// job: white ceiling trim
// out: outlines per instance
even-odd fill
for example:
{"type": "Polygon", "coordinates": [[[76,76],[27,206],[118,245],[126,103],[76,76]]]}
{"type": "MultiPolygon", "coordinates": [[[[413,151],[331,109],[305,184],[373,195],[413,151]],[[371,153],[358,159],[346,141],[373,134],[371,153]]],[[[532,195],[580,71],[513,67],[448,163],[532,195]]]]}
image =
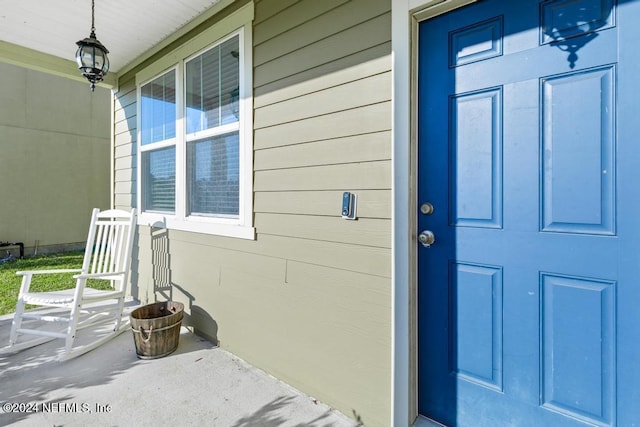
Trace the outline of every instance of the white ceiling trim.
{"type": "Polygon", "coordinates": [[[233,3],[236,0],[217,0],[217,2],[205,12],[200,14],[194,19],[183,26],[180,30],[173,33],[131,61],[119,71],[119,75],[122,75],[158,52],[211,17],[218,13],[226,7],[233,3]]]}

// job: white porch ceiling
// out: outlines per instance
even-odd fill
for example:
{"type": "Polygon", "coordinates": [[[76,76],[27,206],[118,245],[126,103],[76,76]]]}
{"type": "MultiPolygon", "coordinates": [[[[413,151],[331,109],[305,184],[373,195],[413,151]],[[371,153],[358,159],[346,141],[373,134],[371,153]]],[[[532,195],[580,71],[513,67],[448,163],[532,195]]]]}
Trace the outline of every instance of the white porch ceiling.
{"type": "MultiPolygon", "coordinates": [[[[95,18],[96,38],[109,49],[110,71],[116,74],[131,62],[218,3],[223,0],[95,0],[95,18]]],[[[0,41],[25,48],[58,58],[75,62],[76,41],[89,36],[91,27],[91,0],[0,0],[0,41]]]]}

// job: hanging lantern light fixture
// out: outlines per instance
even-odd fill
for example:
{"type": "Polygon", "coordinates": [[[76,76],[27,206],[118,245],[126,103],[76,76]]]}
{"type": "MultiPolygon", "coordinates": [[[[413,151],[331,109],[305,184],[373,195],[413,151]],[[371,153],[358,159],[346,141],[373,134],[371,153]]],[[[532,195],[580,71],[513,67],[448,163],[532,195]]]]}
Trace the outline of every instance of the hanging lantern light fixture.
{"type": "Polygon", "coordinates": [[[78,67],[90,83],[91,90],[94,91],[96,83],[102,81],[109,69],[109,60],[107,56],[109,52],[105,46],[96,39],[95,32],[94,16],[95,8],[95,0],[92,0],[92,8],[91,13],[92,17],[91,28],[91,32],[89,37],[77,42],[78,48],[75,56],[78,67]]]}

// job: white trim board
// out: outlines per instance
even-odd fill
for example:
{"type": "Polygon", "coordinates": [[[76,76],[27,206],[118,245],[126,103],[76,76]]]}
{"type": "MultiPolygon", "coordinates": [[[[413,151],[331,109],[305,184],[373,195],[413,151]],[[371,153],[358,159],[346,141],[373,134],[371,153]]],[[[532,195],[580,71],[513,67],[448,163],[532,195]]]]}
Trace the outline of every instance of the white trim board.
{"type": "Polygon", "coordinates": [[[415,87],[417,48],[417,31],[419,22],[476,1],[472,0],[392,0],[393,115],[392,122],[392,180],[392,356],[392,397],[390,426],[410,426],[418,419],[417,404],[417,307],[415,307],[417,279],[416,242],[417,181],[416,174],[416,124],[413,118],[416,110],[415,87]]]}

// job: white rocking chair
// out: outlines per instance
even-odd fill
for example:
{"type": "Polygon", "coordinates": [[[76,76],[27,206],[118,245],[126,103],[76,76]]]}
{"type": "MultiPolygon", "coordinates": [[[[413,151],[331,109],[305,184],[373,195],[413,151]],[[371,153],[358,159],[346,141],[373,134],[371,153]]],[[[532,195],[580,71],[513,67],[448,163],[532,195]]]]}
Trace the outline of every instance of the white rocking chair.
{"type": "Polygon", "coordinates": [[[63,360],[83,354],[99,346],[113,338],[126,329],[128,318],[122,321],[126,288],[128,282],[136,217],[135,208],[130,211],[114,210],[99,211],[96,207],[92,214],[82,268],[78,270],[45,270],[23,271],[17,273],[23,277],[9,339],[9,346],[2,349],[1,353],[16,352],[58,338],[65,339],[65,347],[58,359],[63,360]],[[66,290],[47,292],[30,292],[32,276],[74,272],[75,288],[66,290]],[[87,286],[87,279],[97,279],[111,281],[111,290],[99,290],[87,286]],[[94,329],[85,331],[91,338],[90,342],[74,346],[77,336],[77,331],[90,326],[94,329]],[[64,322],[64,329],[53,330],[45,328],[46,322],[64,322]],[[17,343],[18,335],[36,335],[40,338],[33,338],[17,343]],[[27,304],[47,308],[32,310],[24,310],[27,304]],[[100,326],[106,326],[106,333],[98,333],[100,326]],[[112,301],[107,306],[104,301],[112,301]],[[34,318],[37,322],[29,321],[34,318]]]}

